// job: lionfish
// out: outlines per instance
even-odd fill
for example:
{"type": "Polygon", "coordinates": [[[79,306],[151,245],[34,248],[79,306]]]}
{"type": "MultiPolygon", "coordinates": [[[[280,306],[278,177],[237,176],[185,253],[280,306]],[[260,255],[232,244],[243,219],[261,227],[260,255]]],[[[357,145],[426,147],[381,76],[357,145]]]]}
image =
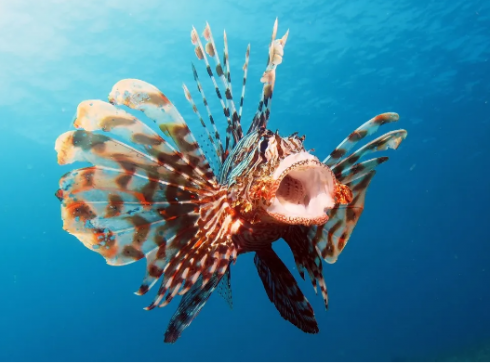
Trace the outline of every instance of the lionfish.
{"type": "Polygon", "coordinates": [[[240,107],[234,104],[226,32],[224,36],[224,56],[221,62],[209,24],[203,30],[204,44],[194,27],[190,34],[198,60],[204,63],[227,122],[225,141],[220,136],[194,65],[193,75],[212,128],[207,127],[187,87],[183,85],[185,95],[203,127],[220,169],[215,173],[206,155],[176,107],[158,88],[141,80],[125,79],[115,84],[109,95],[109,102],[90,100],[79,104],[74,125],[77,130],[64,133],[56,141],[58,163],[89,162],[92,166],[70,171],[61,178],[56,196],[60,199],[63,228],[76,237],[88,248],[102,255],[109,265],[125,265],[146,258],[146,274],[136,295],[144,295],[161,279],[160,287],[148,310],[169,304],[177,294],[182,297],[165,333],[164,341],[173,343],[198,314],[217,286],[231,305],[230,268],[240,254],[255,253],[254,261],[267,295],[282,317],[309,334],[319,331],[312,307],[299,288],[294,277],[272,248],[272,243],[281,239],[290,247],[299,274],[304,280],[305,270],[316,292],[319,286],[326,308],[329,302],[322,270],[322,259],[333,264],[345,246],[364,209],[365,194],[378,166],[389,158],[381,156],[364,161],[359,160],[369,153],[397,148],[407,135],[405,130],[390,131],[348,154],[364,138],[376,132],[381,125],[398,121],[397,113],[385,113],[372,118],[353,132],[322,161],[304,148],[304,137],[293,134],[285,138],[267,129],[278,64],[282,63],[289,31],[276,40],[277,18],[270,41],[267,65],[261,80],[263,85],[258,108],[247,131],[243,130],[241,120],[250,50],[249,44],[246,53],[240,107]],[[161,134],[130,113],[116,106],[122,105],[141,112],[156,123],[161,134]]]}

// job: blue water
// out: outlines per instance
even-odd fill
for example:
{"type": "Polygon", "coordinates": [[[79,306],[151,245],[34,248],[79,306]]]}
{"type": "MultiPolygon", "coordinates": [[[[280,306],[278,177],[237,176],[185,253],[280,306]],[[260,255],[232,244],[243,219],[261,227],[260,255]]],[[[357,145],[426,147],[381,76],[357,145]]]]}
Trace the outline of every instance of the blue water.
{"type": "MultiPolygon", "coordinates": [[[[0,204],[1,247],[0,260],[0,360],[340,360],[413,360],[436,359],[479,345],[490,344],[489,274],[490,270],[488,136],[490,132],[490,2],[481,0],[424,1],[420,0],[326,1],[196,1],[28,1],[0,1],[0,157],[2,162],[0,204]],[[307,135],[306,146],[322,157],[327,155],[342,139],[363,122],[381,112],[397,111],[401,118],[396,127],[408,129],[409,136],[398,150],[386,152],[392,159],[380,167],[367,195],[366,209],[350,241],[336,264],[323,266],[330,297],[330,310],[325,312],[321,296],[315,296],[309,282],[298,282],[314,308],[320,329],[319,335],[306,335],[281,318],[268,299],[253,265],[253,255],[241,256],[232,271],[233,311],[216,293],[176,345],[163,345],[163,332],[178,303],[148,312],[142,309],[154,296],[134,296],[144,274],[145,262],[119,268],[106,265],[103,259],[62,230],[59,201],[54,197],[59,177],[73,167],[58,167],[53,144],[58,135],[70,129],[79,101],[106,98],[113,84],[124,78],[138,78],[158,86],[174,103],[192,127],[200,132],[198,124],[181,90],[182,81],[194,87],[189,62],[196,61],[189,37],[192,24],[200,31],[208,20],[220,45],[224,27],[227,31],[236,95],[241,83],[241,69],[247,44],[252,46],[244,122],[248,125],[257,103],[271,29],[276,15],[279,19],[279,35],[290,29],[283,65],[279,67],[269,127],[286,135],[294,131],[307,135]]],[[[292,257],[284,245],[276,247],[298,280],[292,257]]]]}

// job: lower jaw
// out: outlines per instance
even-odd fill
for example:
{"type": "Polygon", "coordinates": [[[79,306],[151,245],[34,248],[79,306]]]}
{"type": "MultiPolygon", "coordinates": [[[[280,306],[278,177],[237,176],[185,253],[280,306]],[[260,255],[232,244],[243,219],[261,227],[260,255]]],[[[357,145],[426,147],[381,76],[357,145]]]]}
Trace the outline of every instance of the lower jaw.
{"type": "Polygon", "coordinates": [[[330,219],[325,212],[322,216],[310,218],[301,217],[295,216],[286,216],[282,214],[276,213],[266,212],[269,217],[276,223],[282,223],[290,225],[302,225],[306,226],[321,225],[326,223],[330,219]]]}

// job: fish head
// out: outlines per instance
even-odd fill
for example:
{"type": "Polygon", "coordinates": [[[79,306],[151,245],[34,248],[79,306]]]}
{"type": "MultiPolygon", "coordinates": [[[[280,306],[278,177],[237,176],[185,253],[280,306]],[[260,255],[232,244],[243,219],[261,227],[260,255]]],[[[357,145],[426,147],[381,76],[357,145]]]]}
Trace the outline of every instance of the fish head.
{"type": "Polygon", "coordinates": [[[238,199],[242,214],[251,217],[252,222],[260,222],[307,226],[325,224],[328,220],[327,212],[339,204],[347,204],[351,202],[353,197],[350,189],[338,181],[330,168],[319,160],[316,156],[305,150],[303,145],[304,137],[293,136],[282,138],[276,133],[266,130],[258,141],[255,149],[256,157],[249,160],[255,160],[244,171],[244,178],[240,179],[242,188],[238,199]]]}

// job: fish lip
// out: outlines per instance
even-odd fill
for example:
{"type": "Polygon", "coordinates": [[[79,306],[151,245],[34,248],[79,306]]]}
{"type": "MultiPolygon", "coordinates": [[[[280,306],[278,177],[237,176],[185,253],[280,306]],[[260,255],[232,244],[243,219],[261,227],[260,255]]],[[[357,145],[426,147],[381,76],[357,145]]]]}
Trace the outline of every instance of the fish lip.
{"type": "Polygon", "coordinates": [[[300,159],[299,161],[291,162],[285,162],[286,165],[281,168],[281,164],[272,175],[273,182],[269,191],[269,202],[267,206],[263,206],[265,211],[274,221],[294,225],[303,225],[307,226],[325,224],[329,219],[326,211],[334,206],[335,202],[335,195],[336,179],[329,167],[322,163],[314,156],[306,152],[302,152],[303,155],[295,155],[296,159],[300,159]],[[289,201],[289,186],[295,187],[300,185],[301,192],[295,196],[301,199],[304,193],[305,203],[294,203],[289,201]],[[281,184],[287,176],[292,177],[288,184],[284,186],[287,191],[288,196],[283,196],[280,190],[281,184]]]}

